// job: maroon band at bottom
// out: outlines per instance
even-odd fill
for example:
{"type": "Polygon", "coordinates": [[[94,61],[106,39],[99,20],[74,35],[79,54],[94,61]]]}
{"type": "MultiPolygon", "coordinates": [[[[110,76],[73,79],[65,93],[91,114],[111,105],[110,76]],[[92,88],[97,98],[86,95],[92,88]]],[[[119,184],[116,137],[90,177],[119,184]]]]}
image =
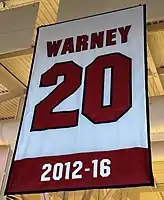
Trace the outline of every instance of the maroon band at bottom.
{"type": "Polygon", "coordinates": [[[110,151],[97,152],[74,154],[70,155],[58,156],[41,157],[37,158],[31,158],[20,160],[14,161],[12,168],[11,175],[9,180],[9,184],[7,185],[6,194],[23,193],[31,193],[47,191],[54,191],[65,190],[78,189],[112,187],[136,185],[152,185],[153,183],[152,174],[149,157],[149,150],[146,148],[129,148],[131,149],[126,149],[110,151]],[[44,176],[49,179],[45,181],[41,181],[41,177],[48,168],[43,168],[44,164],[49,164],[51,166],[51,170],[44,176]],[[54,172],[54,166],[56,163],[60,163],[56,171],[54,172]],[[74,180],[71,174],[78,168],[77,173],[73,173],[76,175],[74,180]],[[103,163],[100,162],[105,159],[110,160],[110,164],[105,162],[103,163]],[[81,166],[77,163],[73,165],[76,161],[81,161],[83,165],[81,166]],[[110,173],[107,177],[103,177],[103,174],[107,174],[109,171],[110,167],[110,173]],[[67,180],[66,177],[66,165],[71,167],[67,169],[67,180]],[[54,177],[59,177],[60,180],[54,180],[54,177]],[[93,164],[97,162],[97,166],[93,164]],[[54,176],[53,173],[56,173],[54,176]],[[93,176],[97,175],[97,177],[93,176]]]}

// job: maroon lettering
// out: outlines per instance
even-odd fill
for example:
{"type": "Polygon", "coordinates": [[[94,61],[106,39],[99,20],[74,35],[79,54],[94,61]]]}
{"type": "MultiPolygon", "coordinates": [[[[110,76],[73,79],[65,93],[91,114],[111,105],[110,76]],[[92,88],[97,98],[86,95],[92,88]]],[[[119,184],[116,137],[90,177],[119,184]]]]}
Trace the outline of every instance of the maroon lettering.
{"type": "Polygon", "coordinates": [[[47,56],[50,57],[56,56],[60,54],[60,55],[67,54],[65,53],[70,53],[79,52],[87,50],[99,48],[103,48],[105,46],[109,46],[116,45],[116,43],[126,43],[128,42],[128,38],[129,32],[131,28],[131,25],[127,25],[127,26],[110,29],[103,31],[91,33],[88,35],[79,35],[75,37],[70,37],[62,40],[52,41],[50,42],[49,40],[47,43],[47,56]]]}
{"type": "Polygon", "coordinates": [[[107,30],[106,37],[106,46],[116,45],[116,35],[117,29],[115,28],[116,29],[107,30]]]}
{"type": "MultiPolygon", "coordinates": [[[[121,118],[132,106],[131,101],[131,74],[132,60],[124,55],[119,53],[113,53],[99,56],[90,64],[86,67],[85,71],[84,86],[82,109],[82,114],[90,121],[95,124],[105,123],[109,123],[114,122],[121,118]],[[111,76],[111,93],[109,97],[111,104],[103,106],[103,93],[105,85],[104,82],[104,74],[106,68],[111,68],[112,71],[111,76]]],[[[59,76],[64,76],[64,81],[57,86],[51,93],[39,102],[35,107],[33,119],[31,129],[31,131],[39,131],[51,129],[63,128],[76,127],[79,121],[79,109],[58,111],[53,111],[60,103],[68,98],[77,91],[80,86],[82,82],[82,78],[83,68],[79,66],[73,61],[66,61],[68,62],[57,63],[41,75],[40,83],[40,87],[47,87],[52,86],[57,84],[57,80],[59,76]]]]}
{"type": "Polygon", "coordinates": [[[79,88],[81,84],[82,72],[82,68],[72,61],[67,61],[69,62],[64,62],[55,64],[51,68],[41,75],[40,86],[41,87],[47,87],[52,86],[57,84],[57,81],[58,77],[64,75],[64,81],[57,86],[55,90],[54,90],[45,98],[38,104],[37,104],[35,108],[33,121],[31,131],[42,130],[57,128],[72,127],[77,126],[78,122],[79,113],[79,109],[68,111],[53,112],[53,109],[70,96],[79,88]]]}
{"type": "Polygon", "coordinates": [[[76,51],[76,52],[85,51],[83,50],[88,50],[88,38],[90,38],[86,35],[80,35],[82,36],[77,36],[76,51]]]}
{"type": "Polygon", "coordinates": [[[102,31],[98,33],[92,33],[91,36],[91,42],[90,49],[95,49],[96,47],[101,48],[103,47],[104,35],[104,31],[102,31]]]}
{"type": "Polygon", "coordinates": [[[110,54],[102,55],[96,58],[94,62],[87,66],[85,72],[85,86],[83,100],[82,114],[94,124],[107,123],[114,122],[121,118],[131,107],[131,68],[132,64],[131,63],[131,59],[119,53],[110,54]],[[103,103],[104,79],[104,70],[109,67],[110,65],[112,71],[111,80],[111,96],[108,98],[111,98],[111,104],[104,106],[103,103]],[[96,82],[95,80],[96,75],[96,82]],[[124,98],[121,97],[124,96],[124,98]]]}
{"type": "Polygon", "coordinates": [[[131,27],[131,25],[128,26],[124,27],[121,27],[117,29],[119,30],[121,37],[121,43],[126,43],[128,40],[128,34],[131,27]]]}
{"type": "Polygon", "coordinates": [[[54,42],[48,41],[47,44],[47,55],[48,57],[57,56],[57,55],[59,51],[59,49],[61,45],[62,40],[57,40],[59,41],[52,41],[54,42]]]}
{"type": "Polygon", "coordinates": [[[65,40],[61,54],[66,54],[67,52],[70,53],[74,53],[74,48],[73,37],[69,38],[66,38],[65,40]]]}

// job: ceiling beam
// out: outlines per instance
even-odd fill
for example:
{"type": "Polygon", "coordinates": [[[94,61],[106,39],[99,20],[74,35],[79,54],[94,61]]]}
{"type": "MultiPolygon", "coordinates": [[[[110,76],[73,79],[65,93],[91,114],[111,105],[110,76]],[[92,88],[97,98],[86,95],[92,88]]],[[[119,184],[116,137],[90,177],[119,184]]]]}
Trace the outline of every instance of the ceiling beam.
{"type": "Polygon", "coordinates": [[[108,190],[108,191],[103,198],[103,200],[106,200],[111,198],[117,190],[115,189],[111,190],[108,190]]]}
{"type": "MultiPolygon", "coordinates": [[[[16,82],[18,82],[25,88],[27,88],[26,84],[21,81],[13,72],[8,69],[5,65],[0,62],[1,69],[5,71],[9,76],[10,74],[10,77],[14,78],[14,79],[18,81],[16,82]]],[[[1,73],[1,75],[2,75],[2,74],[1,73]]],[[[7,80],[7,82],[8,82],[8,81],[7,80]]]]}
{"type": "Polygon", "coordinates": [[[20,195],[22,199],[23,200],[28,200],[28,196],[26,194],[24,195],[20,195]]]}
{"type": "Polygon", "coordinates": [[[157,133],[152,132],[151,135],[151,142],[155,142],[164,141],[164,132],[155,132],[157,133]]]}
{"type": "Polygon", "coordinates": [[[11,91],[7,94],[0,95],[0,103],[1,103],[8,100],[18,97],[24,94],[25,94],[26,90],[26,89],[21,88],[17,89],[19,90],[11,91]]]}
{"type": "Polygon", "coordinates": [[[19,81],[12,76],[11,75],[11,74],[2,67],[1,66],[0,64],[0,83],[6,87],[9,91],[16,91],[18,89],[25,88],[19,81]]]}
{"type": "Polygon", "coordinates": [[[155,187],[145,187],[147,186],[143,187],[129,188],[124,188],[124,190],[128,192],[129,193],[130,192],[134,192],[132,191],[140,193],[145,192],[163,192],[164,190],[164,184],[160,183],[162,184],[158,184],[158,182],[155,187]]]}
{"type": "Polygon", "coordinates": [[[31,55],[33,53],[34,47],[30,47],[30,48],[22,50],[11,52],[3,54],[0,54],[0,60],[2,60],[10,58],[19,57],[27,55],[31,55]]]}
{"type": "MultiPolygon", "coordinates": [[[[164,74],[164,68],[157,68],[158,75],[163,76],[164,74]]],[[[148,76],[153,76],[153,74],[149,68],[148,71],[148,76]]]]}
{"type": "Polygon", "coordinates": [[[140,200],[140,192],[139,192],[134,189],[130,191],[128,191],[128,199],[131,200],[140,200]]]}
{"type": "Polygon", "coordinates": [[[147,29],[148,33],[150,33],[160,31],[164,31],[164,20],[160,20],[162,21],[154,22],[147,23],[147,29]]]}
{"type": "Polygon", "coordinates": [[[40,200],[49,200],[49,194],[47,193],[44,193],[40,194],[40,200]]]}
{"type": "Polygon", "coordinates": [[[157,194],[160,200],[164,200],[163,195],[162,197],[162,192],[158,192],[157,194]]]}
{"type": "Polygon", "coordinates": [[[164,75],[164,67],[160,68],[157,69],[158,74],[163,75],[164,75]]]}
{"type": "Polygon", "coordinates": [[[164,95],[164,91],[163,86],[161,81],[156,67],[152,56],[150,50],[148,43],[147,46],[147,54],[148,52],[147,57],[148,65],[150,69],[155,82],[158,89],[160,95],[164,95]]]}
{"type": "Polygon", "coordinates": [[[69,192],[68,191],[64,191],[63,193],[63,197],[62,200],[68,200],[69,196],[69,192]]]}
{"type": "Polygon", "coordinates": [[[88,191],[84,191],[84,193],[81,199],[82,200],[90,200],[93,193],[93,190],[86,190],[88,191]]]}

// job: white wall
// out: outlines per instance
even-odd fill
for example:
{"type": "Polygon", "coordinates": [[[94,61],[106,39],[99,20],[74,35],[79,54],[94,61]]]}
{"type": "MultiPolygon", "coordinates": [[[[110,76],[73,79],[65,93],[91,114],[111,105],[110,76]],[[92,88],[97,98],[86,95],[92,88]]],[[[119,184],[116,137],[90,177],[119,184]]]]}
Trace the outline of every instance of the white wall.
{"type": "Polygon", "coordinates": [[[5,174],[4,173],[6,168],[6,164],[8,159],[9,151],[9,149],[10,151],[9,146],[0,146],[0,196],[1,198],[2,183],[4,180],[4,176],[5,174]]]}
{"type": "Polygon", "coordinates": [[[15,145],[16,138],[18,131],[19,125],[19,121],[17,120],[9,120],[7,121],[1,121],[0,124],[0,144],[6,145],[10,145],[12,149],[14,149],[14,145],[15,145]]]}

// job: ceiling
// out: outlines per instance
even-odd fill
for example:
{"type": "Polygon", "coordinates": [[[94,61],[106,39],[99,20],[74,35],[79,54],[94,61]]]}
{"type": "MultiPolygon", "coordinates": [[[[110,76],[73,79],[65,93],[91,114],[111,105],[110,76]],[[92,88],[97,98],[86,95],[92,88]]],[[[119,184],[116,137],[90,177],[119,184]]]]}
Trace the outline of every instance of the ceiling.
{"type": "MultiPolygon", "coordinates": [[[[36,35],[36,29],[38,26],[53,23],[55,23],[59,4],[59,0],[40,0],[39,9],[35,27],[33,39],[31,42],[31,46],[27,49],[16,52],[7,53],[7,54],[0,55],[0,120],[4,120],[13,119],[17,118],[17,112],[18,112],[20,103],[26,92],[31,65],[33,50],[34,43],[36,35]]],[[[164,162],[154,162],[153,166],[155,177],[157,184],[157,189],[149,188],[130,189],[122,190],[95,190],[75,192],[55,193],[44,195],[29,195],[17,196],[22,200],[59,200],[61,199],[68,200],[66,199],[73,200],[79,199],[84,200],[91,200],[124,199],[128,199],[128,198],[133,200],[137,199],[148,200],[154,199],[158,200],[164,200],[164,162]]],[[[161,21],[149,23],[147,26],[147,37],[148,41],[147,45],[148,55],[147,59],[148,61],[148,68],[149,80],[148,84],[149,92],[149,97],[156,96],[164,95],[164,21],[161,21]]],[[[7,0],[5,6],[0,2],[0,10],[9,9],[36,2],[36,0],[7,0]]]]}
{"type": "MultiPolygon", "coordinates": [[[[18,52],[9,53],[9,54],[0,55],[0,73],[5,73],[8,78],[6,79],[8,83],[5,83],[5,86],[9,84],[11,78],[12,79],[13,79],[12,74],[16,77],[13,81],[12,85],[15,84],[20,85],[16,88],[18,89],[23,87],[26,90],[27,85],[28,81],[31,64],[33,49],[34,44],[36,35],[36,28],[41,25],[47,25],[45,24],[55,23],[58,9],[59,1],[60,0],[40,0],[39,9],[34,32],[33,41],[31,41],[31,45],[28,49],[18,52]]],[[[15,118],[17,111],[19,103],[20,97],[20,95],[16,95],[14,89],[13,95],[8,95],[4,98],[5,93],[3,93],[3,100],[1,100],[2,94],[0,97],[0,120],[15,118]]],[[[31,0],[10,0],[5,2],[5,8],[3,7],[3,3],[0,3],[0,10],[9,9],[10,9],[21,6],[34,3],[39,1],[31,0]]],[[[13,91],[13,88],[7,87],[8,91],[13,91]]],[[[0,91],[3,89],[4,85],[0,86],[0,91]]]]}

